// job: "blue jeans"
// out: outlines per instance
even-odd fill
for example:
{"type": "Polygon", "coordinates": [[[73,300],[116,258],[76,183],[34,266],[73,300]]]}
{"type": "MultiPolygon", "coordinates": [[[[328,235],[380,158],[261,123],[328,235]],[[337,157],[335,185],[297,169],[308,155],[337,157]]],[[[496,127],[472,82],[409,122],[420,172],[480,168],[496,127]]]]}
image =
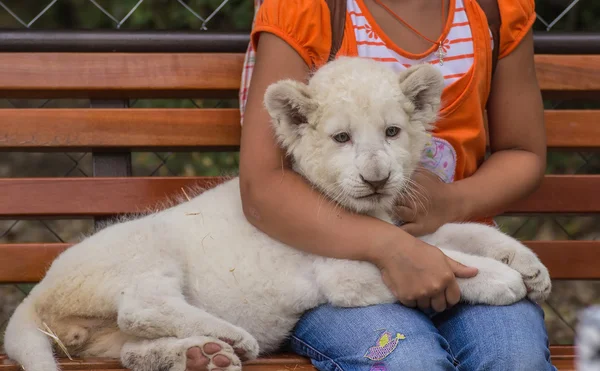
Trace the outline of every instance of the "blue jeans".
{"type": "Polygon", "coordinates": [[[543,311],[538,305],[527,299],[510,306],[492,306],[459,304],[447,311],[437,314],[428,315],[422,311],[405,307],[399,304],[388,304],[357,308],[337,308],[327,305],[316,308],[306,313],[295,328],[290,344],[294,352],[312,359],[313,365],[320,371],[407,371],[463,370],[534,371],[557,370],[551,364],[543,311]]]}

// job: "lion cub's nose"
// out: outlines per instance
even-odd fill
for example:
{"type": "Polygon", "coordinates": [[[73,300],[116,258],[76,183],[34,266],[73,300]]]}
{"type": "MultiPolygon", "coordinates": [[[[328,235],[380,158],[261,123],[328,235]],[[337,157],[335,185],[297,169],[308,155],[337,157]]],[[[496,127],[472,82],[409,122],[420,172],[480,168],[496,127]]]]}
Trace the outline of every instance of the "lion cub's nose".
{"type": "Polygon", "coordinates": [[[378,180],[369,180],[365,179],[361,174],[360,176],[361,180],[366,184],[367,184],[375,191],[379,190],[379,189],[383,188],[388,181],[390,177],[389,173],[386,178],[378,180]]]}

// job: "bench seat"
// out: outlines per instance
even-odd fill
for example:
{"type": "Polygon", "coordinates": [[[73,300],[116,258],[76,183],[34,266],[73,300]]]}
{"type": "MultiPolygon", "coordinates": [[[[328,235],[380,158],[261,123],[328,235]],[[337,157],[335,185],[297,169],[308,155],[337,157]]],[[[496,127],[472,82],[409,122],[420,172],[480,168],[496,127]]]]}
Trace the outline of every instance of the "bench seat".
{"type": "MultiPolygon", "coordinates": [[[[0,152],[91,152],[93,164],[93,177],[45,178],[0,178],[0,219],[46,219],[93,218],[100,223],[105,217],[142,211],[181,191],[182,187],[197,183],[218,182],[218,178],[176,177],[133,177],[131,169],[131,151],[235,151],[239,148],[240,130],[238,110],[229,108],[168,109],[164,108],[129,108],[129,99],[179,98],[236,99],[239,90],[244,55],[240,53],[102,52],[0,52],[0,98],[25,99],[83,98],[91,100],[88,108],[54,108],[0,109],[0,121],[4,130],[0,136],[0,152]]],[[[539,191],[512,206],[506,215],[600,214],[600,175],[546,175],[539,191]]],[[[536,54],[536,70],[544,97],[565,100],[598,100],[600,89],[600,55],[562,55],[536,54]]],[[[599,280],[600,241],[542,241],[523,241],[538,254],[555,280],[599,280]]],[[[545,109],[548,149],[554,151],[600,151],[600,110],[587,108],[566,109],[545,109]]],[[[0,243],[0,284],[39,282],[52,259],[71,245],[38,241],[31,243],[0,243]]],[[[244,371],[301,371],[314,369],[307,359],[289,354],[279,354],[245,363],[244,371]]],[[[62,370],[124,370],[118,361],[96,359],[76,360],[60,359],[62,370]]],[[[553,363],[560,370],[574,370],[575,350],[574,346],[552,345],[551,350],[553,363]]],[[[0,371],[20,371],[20,366],[0,354],[0,371]]]]}
{"type": "MultiPolygon", "coordinates": [[[[282,354],[270,357],[264,357],[244,364],[243,371],[317,371],[307,359],[293,354],[282,354]]],[[[120,362],[116,360],[96,359],[74,359],[73,361],[66,359],[60,359],[61,370],[68,371],[76,371],[93,370],[97,371],[106,370],[114,370],[125,371],[126,369],[121,366],[120,362]]],[[[551,349],[553,364],[561,371],[575,371],[574,360],[574,348],[567,346],[556,346],[551,349]]],[[[0,355],[0,371],[22,371],[17,364],[0,355]]]]}

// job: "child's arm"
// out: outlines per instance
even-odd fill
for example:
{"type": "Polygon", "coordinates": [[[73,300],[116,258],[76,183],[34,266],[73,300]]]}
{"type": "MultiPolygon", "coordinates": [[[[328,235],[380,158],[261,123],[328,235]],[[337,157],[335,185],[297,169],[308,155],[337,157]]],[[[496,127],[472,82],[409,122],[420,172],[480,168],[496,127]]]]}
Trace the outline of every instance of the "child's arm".
{"type": "Polygon", "coordinates": [[[495,216],[503,212],[509,205],[533,192],[539,185],[543,177],[546,164],[546,135],[544,123],[542,99],[535,72],[533,44],[531,29],[517,47],[508,55],[498,62],[488,103],[488,119],[491,155],[471,177],[448,184],[422,174],[417,181],[430,194],[431,202],[426,210],[415,211],[415,205],[399,208],[399,216],[410,221],[402,228],[414,235],[422,235],[433,231],[443,224],[448,222],[495,216]]]}
{"type": "Polygon", "coordinates": [[[242,201],[245,215],[252,224],[270,236],[300,250],[324,256],[369,261],[381,268],[385,281],[402,303],[409,306],[420,305],[440,310],[457,302],[460,295],[454,276],[469,277],[476,274],[476,270],[463,267],[445,256],[437,249],[411,236],[397,227],[373,218],[348,212],[338,207],[315,190],[300,176],[292,170],[274,139],[269,117],[263,105],[263,96],[268,85],[282,79],[306,80],[308,67],[298,53],[281,39],[269,33],[263,32],[259,40],[244,118],[240,154],[240,181],[242,201]]]}
{"type": "Polygon", "coordinates": [[[498,62],[489,99],[488,107],[489,131],[491,154],[474,175],[455,185],[459,197],[464,200],[464,208],[461,212],[462,217],[485,217],[494,216],[504,211],[508,205],[532,193],[539,185],[544,175],[546,164],[546,134],[544,122],[542,98],[535,71],[533,41],[531,29],[516,49],[510,54],[498,62]]]}

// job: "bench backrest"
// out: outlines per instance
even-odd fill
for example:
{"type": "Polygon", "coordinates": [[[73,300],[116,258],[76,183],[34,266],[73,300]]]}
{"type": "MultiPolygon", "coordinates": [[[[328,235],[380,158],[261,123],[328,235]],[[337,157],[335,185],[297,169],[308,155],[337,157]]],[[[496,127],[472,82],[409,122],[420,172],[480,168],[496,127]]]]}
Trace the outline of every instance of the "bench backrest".
{"type": "MultiPolygon", "coordinates": [[[[127,98],[236,98],[242,70],[243,53],[98,53],[13,52],[0,54],[0,98],[91,98],[91,107],[82,109],[0,109],[0,150],[21,152],[84,151],[93,153],[94,178],[0,178],[0,219],[92,217],[101,219],[112,215],[137,212],[153,206],[169,195],[181,193],[182,187],[211,179],[194,177],[131,177],[130,152],[142,150],[163,151],[234,150],[238,148],[240,136],[239,111],[231,108],[199,109],[127,108],[127,98]]],[[[513,205],[509,214],[600,213],[600,175],[547,175],[540,189],[527,199],[513,205]]],[[[600,55],[560,55],[538,54],[535,59],[538,78],[545,96],[566,99],[586,99],[600,94],[600,55]]],[[[527,241],[548,266],[554,279],[600,279],[600,241],[527,241]]],[[[600,150],[600,111],[591,109],[559,110],[547,109],[545,113],[549,150],[600,150]]],[[[68,247],[66,243],[0,244],[0,283],[37,282],[56,255],[68,247]]]]}

